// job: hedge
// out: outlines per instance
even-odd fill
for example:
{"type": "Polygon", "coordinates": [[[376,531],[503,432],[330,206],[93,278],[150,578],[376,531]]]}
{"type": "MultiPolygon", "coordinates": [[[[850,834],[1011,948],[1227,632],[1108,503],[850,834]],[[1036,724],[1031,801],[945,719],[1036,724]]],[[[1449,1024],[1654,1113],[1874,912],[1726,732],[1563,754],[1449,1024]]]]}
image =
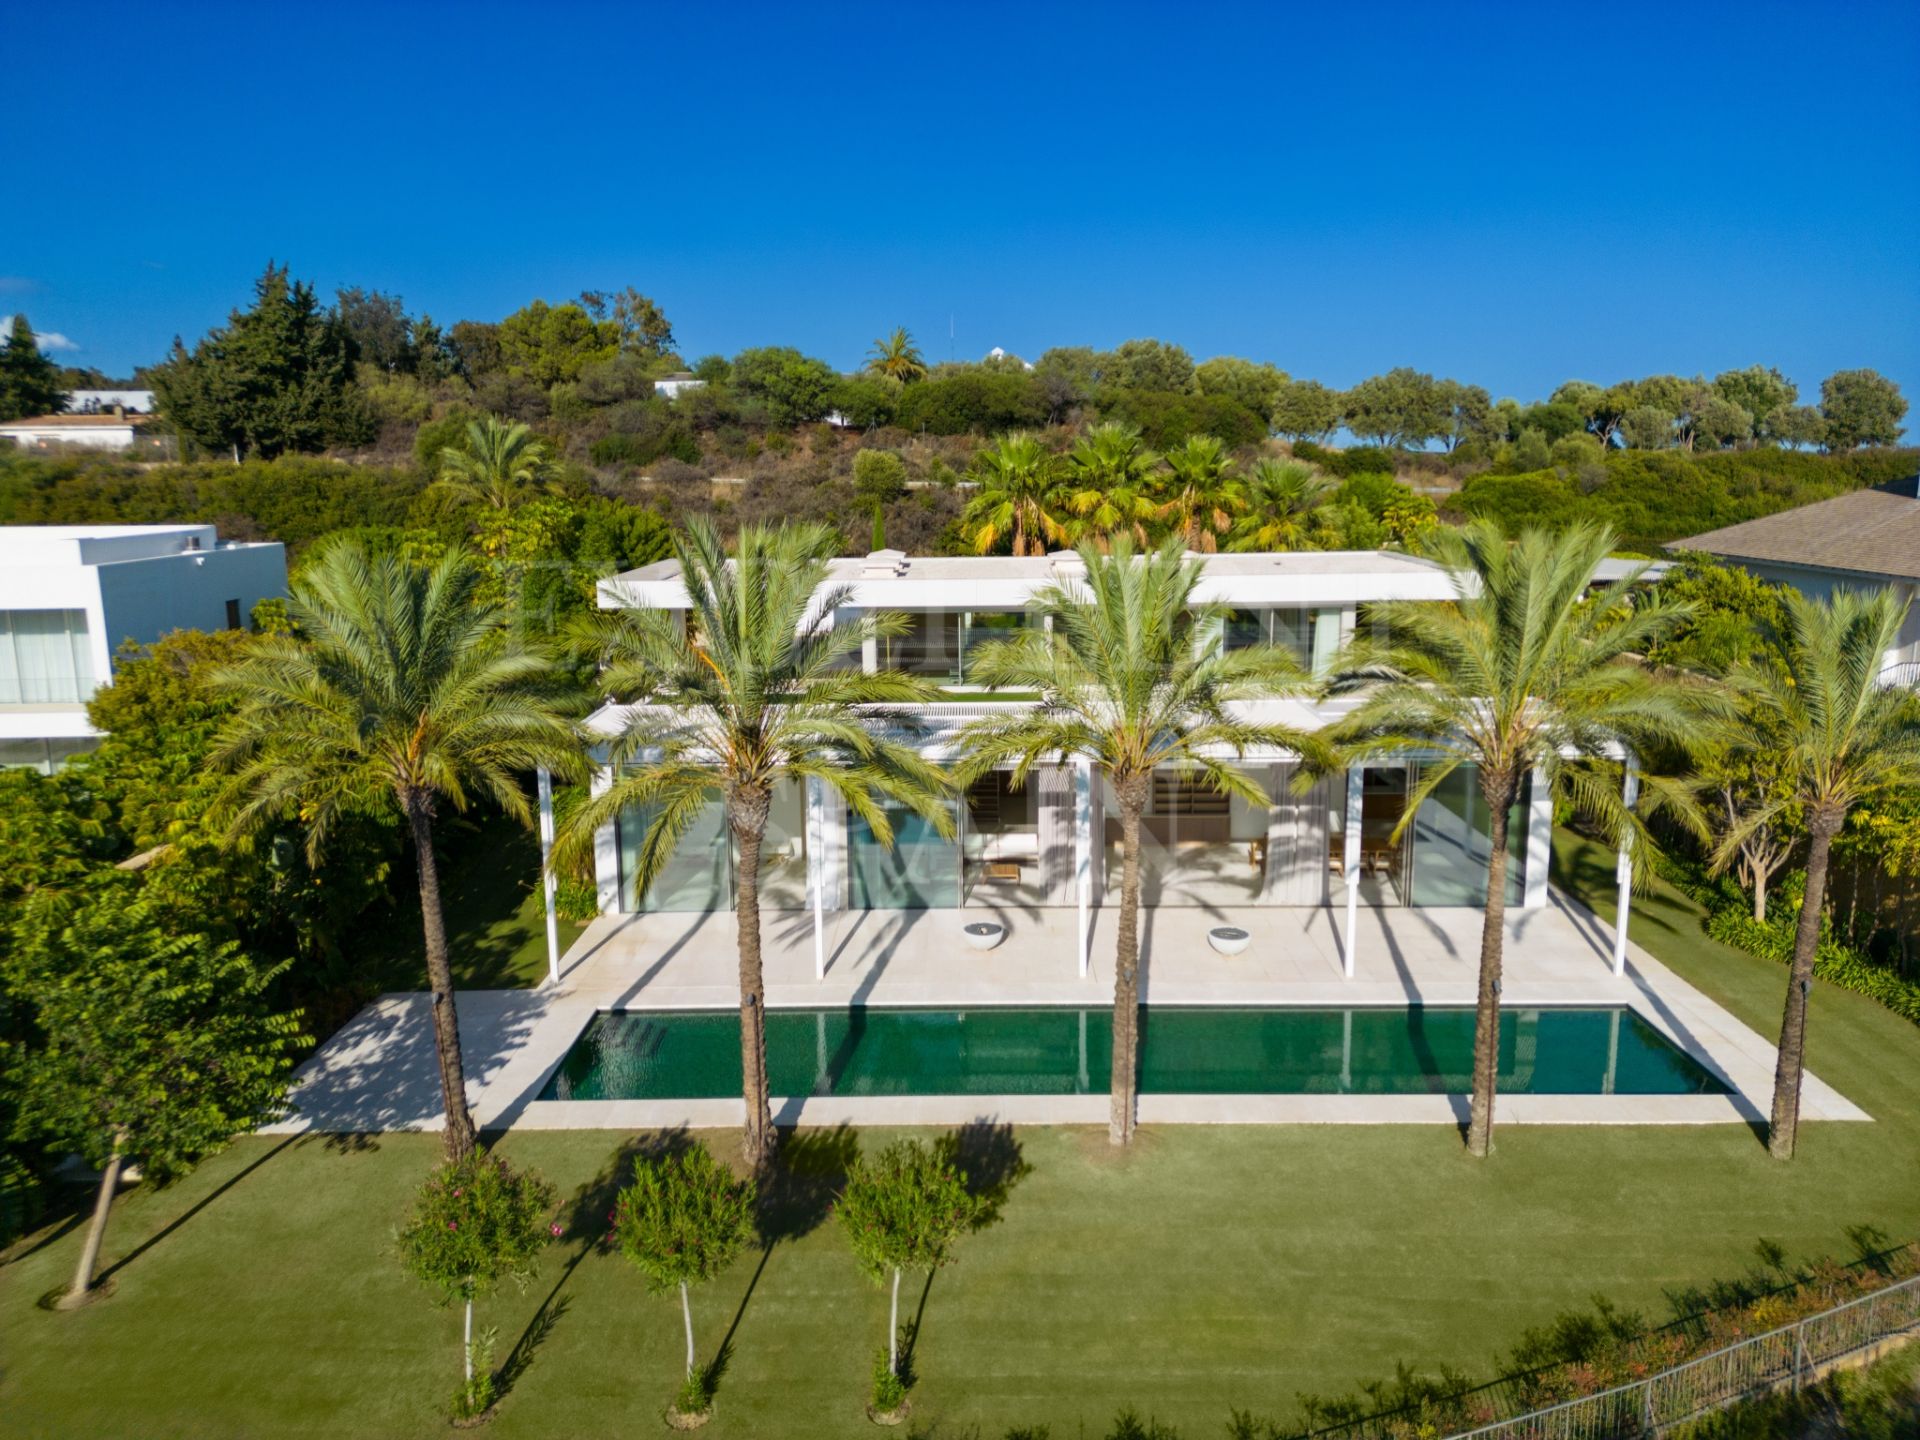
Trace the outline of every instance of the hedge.
{"type": "MultiPolygon", "coordinates": [[[[1823,935],[1816,950],[1814,973],[1817,978],[1867,996],[1911,1022],[1920,1025],[1920,983],[1905,980],[1892,972],[1871,963],[1829,935],[1823,935]]],[[[1757,922],[1750,915],[1734,908],[1716,911],[1707,922],[1707,933],[1714,939],[1775,963],[1789,964],[1793,953],[1795,918],[1789,914],[1783,921],[1757,922]]]]}

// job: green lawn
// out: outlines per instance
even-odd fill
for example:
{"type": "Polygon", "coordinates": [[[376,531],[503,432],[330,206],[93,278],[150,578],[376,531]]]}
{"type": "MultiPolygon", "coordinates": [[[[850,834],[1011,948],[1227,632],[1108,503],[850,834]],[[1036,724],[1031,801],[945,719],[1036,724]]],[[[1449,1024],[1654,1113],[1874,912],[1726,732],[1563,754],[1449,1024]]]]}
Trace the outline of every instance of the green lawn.
{"type": "MultiPolygon", "coordinates": [[[[1468,1160],[1451,1130],[1432,1126],[1148,1129],[1135,1152],[1117,1161],[1095,1131],[1034,1128],[1015,1137],[1026,1166],[995,1226],[970,1239],[928,1296],[915,1399],[922,1435],[999,1437],[1009,1425],[1047,1423],[1058,1440],[1103,1435],[1116,1406],[1130,1402],[1195,1436],[1222,1436],[1229,1405],[1287,1414],[1298,1390],[1335,1390],[1392,1372],[1395,1361],[1486,1370],[1492,1351],[1597,1292],[1657,1312],[1665,1292],[1745,1270],[1759,1236],[1801,1255],[1846,1250],[1845,1227],[1870,1223],[1899,1238],[1920,1233],[1920,1031],[1857,997],[1819,988],[1809,1031],[1813,1067],[1877,1117],[1875,1125],[1809,1125],[1794,1163],[1774,1164],[1748,1128],[1507,1128],[1491,1162],[1468,1160]]],[[[117,1207],[107,1246],[116,1293],[79,1314],[50,1314],[34,1302],[67,1275],[78,1234],[59,1234],[0,1270],[0,1428],[7,1436],[425,1436],[443,1433],[437,1410],[458,1377],[457,1320],[400,1273],[387,1254],[391,1229],[438,1147],[430,1137],[246,1141],[170,1191],[132,1194],[117,1207]]],[[[511,1292],[482,1311],[508,1347],[541,1337],[490,1430],[503,1437],[650,1434],[673,1382],[681,1331],[674,1301],[650,1296],[625,1261],[597,1250],[619,1134],[525,1132],[503,1147],[557,1181],[575,1216],[525,1297],[511,1292]]],[[[855,1436],[872,1433],[858,1410],[872,1349],[883,1341],[884,1297],[859,1276],[820,1200],[804,1186],[781,1207],[785,1231],[757,1270],[752,1256],[695,1301],[703,1348],[733,1327],[733,1355],[711,1436],[855,1436]]],[[[1662,891],[1640,913],[1638,938],[1758,1028],[1773,1025],[1786,972],[1704,941],[1683,898],[1662,891]]],[[[1611,858],[1569,839],[1560,857],[1573,884],[1611,890],[1611,858]]],[[[829,1173],[849,1138],[813,1132],[800,1140],[816,1170],[829,1173]]]]}
{"type": "MultiPolygon", "coordinates": [[[[543,898],[539,886],[539,851],[536,837],[505,815],[488,814],[472,819],[458,817],[443,824],[438,850],[443,904],[456,986],[464,988],[510,988],[536,985],[548,976],[543,898]]],[[[365,962],[379,989],[397,990],[426,988],[424,946],[411,851],[396,862],[392,911],[368,928],[365,962]]],[[[563,955],[585,927],[562,919],[559,939],[563,955]]]]}

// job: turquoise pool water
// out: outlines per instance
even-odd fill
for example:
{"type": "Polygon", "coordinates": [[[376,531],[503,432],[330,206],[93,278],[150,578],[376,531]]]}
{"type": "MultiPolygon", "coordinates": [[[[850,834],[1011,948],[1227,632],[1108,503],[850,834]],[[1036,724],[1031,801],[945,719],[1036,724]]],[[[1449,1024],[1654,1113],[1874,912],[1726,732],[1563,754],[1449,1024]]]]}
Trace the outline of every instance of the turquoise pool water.
{"type": "MultiPolygon", "coordinates": [[[[766,1024],[770,1087],[775,1096],[1064,1095],[1105,1092],[1111,1081],[1111,1017],[1109,1009],[854,1009],[769,1011],[766,1024]]],[[[1140,1087],[1144,1094],[1387,1094],[1468,1092],[1475,1017],[1469,1008],[1245,1009],[1160,1007],[1144,1008],[1140,1087]]],[[[1724,1094],[1726,1087],[1627,1008],[1504,1010],[1498,1071],[1502,1091],[1523,1094],[1724,1094]]],[[[540,1093],[544,1100],[724,1098],[740,1094],[739,1018],[735,1011],[606,1011],[593,1018],[540,1093]]]]}

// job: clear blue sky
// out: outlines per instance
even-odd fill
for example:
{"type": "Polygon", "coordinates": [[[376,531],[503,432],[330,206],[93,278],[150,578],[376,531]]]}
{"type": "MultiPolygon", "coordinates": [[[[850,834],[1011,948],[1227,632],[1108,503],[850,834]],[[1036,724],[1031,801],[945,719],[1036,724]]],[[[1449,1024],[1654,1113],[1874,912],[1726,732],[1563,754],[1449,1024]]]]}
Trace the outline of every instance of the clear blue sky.
{"type": "Polygon", "coordinates": [[[1529,399],[1560,381],[1777,363],[1810,394],[1834,368],[1876,366],[1920,399],[1920,4],[1600,6],[1364,5],[626,5],[169,5],[10,6],[5,20],[13,95],[0,145],[12,186],[0,242],[0,312],[17,309],[78,347],[66,356],[117,374],[222,321],[270,256],[321,287],[380,287],[446,324],[631,282],[663,304],[687,356],[785,342],[852,368],[877,334],[904,323],[932,358],[959,357],[1157,335],[1207,355],[1243,354],[1339,385],[1405,363],[1529,399]]]}

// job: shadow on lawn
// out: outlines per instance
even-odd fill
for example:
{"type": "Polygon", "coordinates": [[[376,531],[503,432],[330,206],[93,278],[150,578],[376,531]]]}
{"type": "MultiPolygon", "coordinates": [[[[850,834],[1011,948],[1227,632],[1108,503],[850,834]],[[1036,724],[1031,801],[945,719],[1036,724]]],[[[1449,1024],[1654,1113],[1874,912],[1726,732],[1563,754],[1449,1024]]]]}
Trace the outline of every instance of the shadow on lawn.
{"type": "Polygon", "coordinates": [[[297,1135],[289,1135],[231,1176],[153,1235],[100,1271],[95,1283],[103,1285],[161,1242],[176,1232],[215,1201],[289,1147],[307,1138],[297,1135]]]}

